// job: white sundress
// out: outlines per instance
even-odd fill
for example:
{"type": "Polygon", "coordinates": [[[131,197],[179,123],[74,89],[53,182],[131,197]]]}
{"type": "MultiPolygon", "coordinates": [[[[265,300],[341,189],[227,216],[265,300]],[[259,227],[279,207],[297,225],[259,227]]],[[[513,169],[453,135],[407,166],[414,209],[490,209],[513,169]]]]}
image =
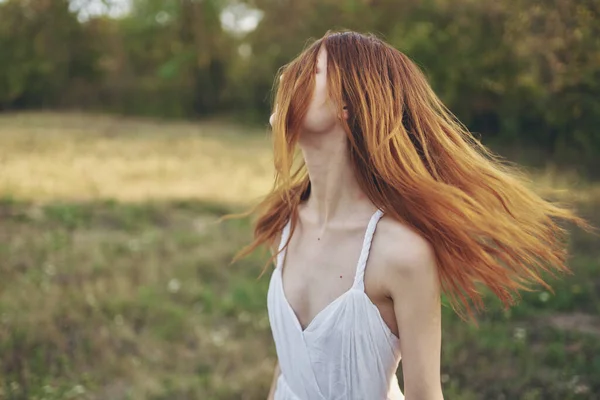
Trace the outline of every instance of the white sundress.
{"type": "MultiPolygon", "coordinates": [[[[281,372],[277,382],[275,400],[404,400],[395,374],[401,358],[399,340],[384,322],[378,310],[364,291],[364,274],[371,244],[377,224],[384,212],[377,210],[371,218],[367,227],[352,287],[317,314],[307,327],[303,329],[285,296],[282,281],[282,270],[287,248],[278,254],[276,267],[270,279],[267,302],[269,318],[281,372]]],[[[290,220],[283,229],[279,250],[285,245],[290,233],[290,220]]]]}

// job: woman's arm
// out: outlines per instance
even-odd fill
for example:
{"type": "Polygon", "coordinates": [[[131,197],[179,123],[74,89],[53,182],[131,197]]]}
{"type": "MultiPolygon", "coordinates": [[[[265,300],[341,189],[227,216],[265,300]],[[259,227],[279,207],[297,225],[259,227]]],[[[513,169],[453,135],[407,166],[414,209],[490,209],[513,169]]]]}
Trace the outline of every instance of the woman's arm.
{"type": "Polygon", "coordinates": [[[277,380],[280,372],[278,362],[275,366],[273,378],[271,386],[267,400],[274,400],[275,391],[276,391],[277,380]]]}
{"type": "Polygon", "coordinates": [[[397,320],[401,351],[404,383],[404,393],[406,400],[443,400],[440,375],[441,341],[441,311],[440,292],[435,254],[430,245],[423,238],[412,242],[410,247],[403,247],[403,252],[394,256],[390,266],[387,290],[393,299],[395,315],[397,320]]]}

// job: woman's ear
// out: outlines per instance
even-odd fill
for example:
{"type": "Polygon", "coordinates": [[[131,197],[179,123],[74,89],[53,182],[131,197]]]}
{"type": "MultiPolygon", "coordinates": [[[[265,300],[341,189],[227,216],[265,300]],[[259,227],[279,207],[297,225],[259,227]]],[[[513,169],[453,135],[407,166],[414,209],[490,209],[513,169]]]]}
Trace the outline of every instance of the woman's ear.
{"type": "Polygon", "coordinates": [[[342,117],[344,120],[348,120],[349,116],[349,113],[347,105],[344,105],[342,111],[342,117]]]}

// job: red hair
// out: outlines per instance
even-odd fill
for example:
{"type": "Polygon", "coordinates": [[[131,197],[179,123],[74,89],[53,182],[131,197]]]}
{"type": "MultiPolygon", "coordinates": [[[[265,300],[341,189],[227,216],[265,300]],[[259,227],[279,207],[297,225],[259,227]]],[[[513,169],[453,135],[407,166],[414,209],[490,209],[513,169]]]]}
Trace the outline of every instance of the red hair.
{"type": "Polygon", "coordinates": [[[507,306],[514,304],[513,294],[518,294],[518,290],[531,290],[527,284],[538,283],[551,290],[541,277],[540,272],[570,272],[565,263],[567,230],[559,226],[557,220],[572,222],[587,230],[593,229],[567,207],[543,199],[528,187],[530,182],[521,170],[492,153],[473,137],[435,95],[422,72],[407,56],[374,36],[345,31],[330,32],[303,51],[297,58],[280,70],[276,95],[277,113],[273,126],[273,146],[276,175],[273,189],[260,204],[243,214],[230,215],[223,218],[258,215],[254,227],[254,240],[237,254],[233,262],[249,254],[262,244],[271,246],[290,217],[294,230],[298,206],[310,195],[310,180],[304,162],[294,163],[294,157],[302,121],[307,111],[315,82],[314,74],[318,52],[323,45],[328,53],[328,89],[330,98],[336,106],[347,105],[350,117],[344,124],[353,168],[362,189],[374,205],[396,220],[411,227],[431,243],[435,251],[442,290],[449,298],[454,309],[462,316],[465,308],[472,317],[472,305],[479,309],[483,308],[482,295],[477,289],[478,282],[484,284],[507,306]]]}

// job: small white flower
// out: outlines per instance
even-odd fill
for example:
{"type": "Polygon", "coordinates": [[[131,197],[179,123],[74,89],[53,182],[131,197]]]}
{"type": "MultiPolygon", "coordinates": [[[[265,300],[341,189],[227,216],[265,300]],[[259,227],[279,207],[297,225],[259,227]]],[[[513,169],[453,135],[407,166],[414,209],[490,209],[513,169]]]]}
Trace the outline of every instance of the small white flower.
{"type": "Polygon", "coordinates": [[[75,398],[79,396],[84,394],[86,392],[85,388],[81,385],[76,385],[70,390],[66,394],[68,398],[75,398]]]}
{"type": "Polygon", "coordinates": [[[523,341],[526,337],[526,333],[527,333],[525,328],[518,327],[514,329],[514,331],[513,335],[516,340],[523,341]]]}
{"type": "Polygon", "coordinates": [[[225,339],[226,339],[228,335],[228,331],[225,329],[220,329],[212,332],[211,335],[212,342],[218,347],[220,347],[225,343],[225,339]]]}
{"type": "Polygon", "coordinates": [[[174,278],[170,280],[168,284],[168,291],[172,293],[176,293],[180,290],[181,286],[181,285],[180,281],[174,278]]]}
{"type": "Polygon", "coordinates": [[[574,391],[575,394],[582,394],[589,393],[590,389],[589,386],[588,386],[584,384],[579,384],[575,386],[573,391],[574,391]]]}
{"type": "Polygon", "coordinates": [[[45,273],[50,276],[52,276],[56,274],[56,269],[54,265],[50,263],[47,263],[45,267],[45,273]]]}

